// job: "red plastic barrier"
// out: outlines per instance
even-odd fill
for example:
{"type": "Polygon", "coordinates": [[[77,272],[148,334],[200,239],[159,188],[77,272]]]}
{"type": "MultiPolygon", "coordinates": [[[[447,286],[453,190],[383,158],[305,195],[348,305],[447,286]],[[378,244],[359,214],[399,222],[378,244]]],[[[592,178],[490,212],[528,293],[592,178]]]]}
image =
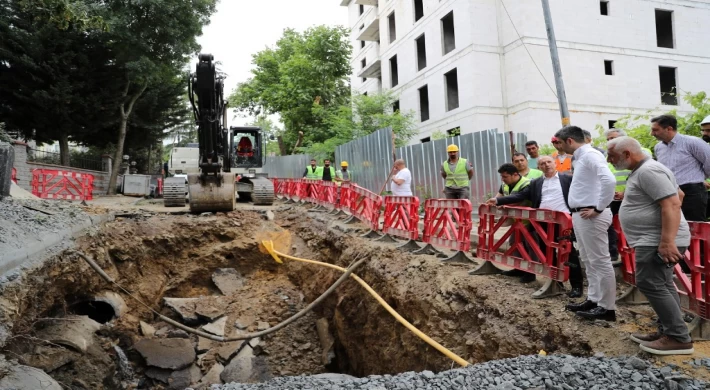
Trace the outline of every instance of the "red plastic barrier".
{"type": "Polygon", "coordinates": [[[379,231],[379,219],[383,200],[381,196],[377,195],[366,189],[351,183],[350,188],[350,192],[351,196],[347,210],[354,216],[364,222],[369,224],[371,229],[374,231],[379,231]]]}
{"type": "Polygon", "coordinates": [[[66,171],[42,169],[33,169],[32,193],[40,198],[55,199],[82,200],[92,200],[93,182],[94,176],[90,174],[72,172],[66,171]]]}
{"type": "Polygon", "coordinates": [[[336,205],[337,197],[337,188],[338,188],[334,182],[326,181],[321,181],[318,185],[318,200],[317,202],[320,206],[331,209],[336,205]]]}
{"type": "Polygon", "coordinates": [[[629,247],[622,230],[618,216],[619,215],[614,215],[612,225],[618,236],[618,243],[617,245],[619,254],[622,264],[621,268],[624,280],[628,283],[635,286],[636,285],[635,278],[635,273],[636,269],[635,262],[635,253],[634,249],[629,247]]]}
{"type": "Polygon", "coordinates": [[[340,187],[338,196],[338,200],[335,206],[335,209],[340,210],[349,210],[349,206],[351,201],[351,182],[343,182],[340,187]]]}
{"type": "Polygon", "coordinates": [[[557,281],[566,281],[569,277],[569,267],[563,265],[567,262],[572,249],[572,244],[569,237],[572,231],[572,220],[569,214],[556,211],[523,207],[498,207],[486,205],[481,205],[479,209],[480,224],[478,229],[479,241],[477,252],[477,257],[488,261],[550,278],[557,281]],[[496,238],[495,234],[510,218],[514,221],[507,232],[500,238],[496,238]],[[540,240],[544,243],[545,249],[540,248],[538,241],[523,222],[527,220],[540,240]],[[501,247],[508,242],[512,234],[515,242],[506,250],[502,252],[501,247]],[[517,251],[521,256],[512,255],[517,251]],[[566,237],[561,240],[557,237],[566,237]]]}
{"type": "Polygon", "coordinates": [[[472,227],[472,206],[469,200],[457,199],[427,199],[425,203],[425,214],[423,238],[422,241],[435,246],[439,246],[466,252],[471,249],[470,234],[472,227]]]}
{"type": "Polygon", "coordinates": [[[690,269],[690,278],[683,272],[680,265],[676,265],[674,269],[675,274],[678,278],[680,286],[676,285],[678,292],[681,296],[681,305],[683,309],[700,317],[706,320],[710,319],[710,281],[710,268],[707,263],[710,259],[710,223],[704,222],[688,222],[690,227],[691,235],[691,243],[686,254],[686,263],[690,269]],[[704,243],[701,249],[701,242],[704,243]],[[687,297],[687,306],[686,301],[685,297],[687,297]]]}
{"type": "Polygon", "coordinates": [[[16,185],[17,183],[17,170],[13,166],[11,175],[11,179],[16,185]]]}
{"type": "Polygon", "coordinates": [[[418,225],[419,219],[419,198],[412,196],[386,196],[384,199],[385,205],[383,233],[412,240],[418,239],[419,235],[418,225]]]}
{"type": "Polygon", "coordinates": [[[282,194],[281,189],[281,188],[283,185],[283,181],[280,179],[276,178],[272,178],[271,180],[274,188],[274,196],[276,197],[281,194],[282,194]]]}
{"type": "Polygon", "coordinates": [[[163,194],[163,178],[158,178],[157,181],[157,190],[156,197],[161,197],[163,194]]]}
{"type": "Polygon", "coordinates": [[[322,183],[322,180],[306,179],[302,179],[302,188],[301,192],[302,196],[300,198],[307,202],[317,204],[320,196],[319,193],[320,193],[319,188],[320,190],[319,184],[322,183]]]}

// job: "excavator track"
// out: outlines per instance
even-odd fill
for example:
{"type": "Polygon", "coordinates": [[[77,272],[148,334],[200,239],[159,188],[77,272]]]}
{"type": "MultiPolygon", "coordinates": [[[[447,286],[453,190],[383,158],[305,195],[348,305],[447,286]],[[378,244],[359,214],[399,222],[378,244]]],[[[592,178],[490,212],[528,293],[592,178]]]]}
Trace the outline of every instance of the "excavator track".
{"type": "Polygon", "coordinates": [[[185,207],[186,193],[187,191],[185,179],[182,177],[171,177],[165,179],[163,189],[164,207],[185,207]]]}
{"type": "Polygon", "coordinates": [[[260,177],[252,179],[253,188],[251,196],[252,201],[254,205],[273,205],[275,197],[273,182],[266,178],[260,177]]]}

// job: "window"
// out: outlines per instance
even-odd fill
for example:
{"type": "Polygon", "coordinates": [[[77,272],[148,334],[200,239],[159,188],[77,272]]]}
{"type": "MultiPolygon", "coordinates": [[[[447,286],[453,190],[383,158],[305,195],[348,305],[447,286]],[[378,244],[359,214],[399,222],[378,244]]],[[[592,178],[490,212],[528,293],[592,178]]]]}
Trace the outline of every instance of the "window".
{"type": "Polygon", "coordinates": [[[359,30],[363,30],[364,28],[364,24],[362,24],[359,28],[359,30]]]}
{"type": "Polygon", "coordinates": [[[421,19],[424,15],[424,13],[423,0],[414,0],[414,18],[415,22],[416,22],[421,19]]]}
{"type": "Polygon", "coordinates": [[[391,82],[391,88],[393,88],[398,85],[398,66],[397,57],[396,55],[389,59],[390,68],[391,82]]]}
{"type": "Polygon", "coordinates": [[[611,60],[604,60],[604,64],[605,74],[608,75],[612,75],[614,74],[613,61],[611,60]]]}
{"type": "Polygon", "coordinates": [[[460,136],[461,134],[461,132],[460,127],[456,127],[451,129],[446,130],[447,136],[449,137],[453,137],[460,136]]]}
{"type": "Polygon", "coordinates": [[[609,14],[609,1],[600,1],[600,11],[601,15],[608,16],[609,14]]]}
{"type": "Polygon", "coordinates": [[[362,80],[362,81],[364,84],[367,80],[367,78],[363,77],[362,80]]]}
{"type": "Polygon", "coordinates": [[[416,40],[417,64],[417,70],[419,71],[427,67],[426,49],[425,38],[424,33],[418,38],[416,40]]]}
{"type": "Polygon", "coordinates": [[[393,11],[388,17],[388,23],[389,39],[389,43],[395,42],[396,38],[396,25],[395,12],[393,11]]]}
{"type": "Polygon", "coordinates": [[[669,48],[674,48],[673,23],[673,11],[668,11],[655,9],[655,13],[656,25],[657,45],[658,47],[669,48]]]}
{"type": "Polygon", "coordinates": [[[362,5],[359,5],[359,15],[362,15],[364,12],[364,5],[360,4],[362,5]]]}
{"type": "Polygon", "coordinates": [[[395,112],[400,111],[400,102],[401,101],[397,100],[392,104],[392,109],[393,113],[395,112]]]}
{"type": "Polygon", "coordinates": [[[361,69],[364,69],[366,66],[366,58],[363,58],[361,61],[361,69]]]}
{"type": "Polygon", "coordinates": [[[363,48],[365,47],[365,41],[360,41],[360,47],[363,48]]]}
{"type": "Polygon", "coordinates": [[[426,143],[431,141],[431,137],[428,137],[420,139],[421,143],[426,143]]]}
{"type": "Polygon", "coordinates": [[[442,46],[444,55],[450,52],[455,49],[455,37],[454,18],[453,11],[452,11],[441,19],[442,37],[442,46]]]}
{"type": "Polygon", "coordinates": [[[678,105],[678,102],[676,94],[676,68],[668,67],[659,67],[660,90],[661,94],[661,98],[662,104],[671,105],[678,105]]]}
{"type": "Polygon", "coordinates": [[[455,68],[444,75],[445,80],[446,96],[446,110],[449,111],[459,107],[458,80],[457,79],[457,69],[455,68]]]}
{"type": "Polygon", "coordinates": [[[429,103],[428,90],[428,86],[425,85],[419,89],[420,117],[421,122],[427,121],[429,118],[429,103]]]}
{"type": "Polygon", "coordinates": [[[615,120],[609,120],[608,123],[608,128],[611,129],[615,128],[615,125],[617,121],[615,120]]]}

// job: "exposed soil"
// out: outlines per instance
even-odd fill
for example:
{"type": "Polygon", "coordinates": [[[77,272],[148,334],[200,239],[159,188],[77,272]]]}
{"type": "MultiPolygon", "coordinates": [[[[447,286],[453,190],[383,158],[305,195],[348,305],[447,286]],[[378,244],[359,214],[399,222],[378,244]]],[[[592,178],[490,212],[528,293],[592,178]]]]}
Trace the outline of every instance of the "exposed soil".
{"type": "MultiPolygon", "coordinates": [[[[197,328],[226,315],[226,335],[236,335],[238,322],[245,333],[276,324],[296,313],[320,295],[341,275],[337,270],[286,260],[282,266],[258,248],[259,239],[275,237],[278,249],[299,257],[346,266],[362,258],[369,259],[357,271],[391,306],[423,332],[471,363],[531,354],[539,352],[614,356],[639,354],[638,346],[627,339],[628,332],[649,328],[653,324],[648,306],[620,306],[617,324],[583,322],[562,309],[567,300],[560,297],[533,301],[529,296],[540,286],[540,282],[524,285],[503,276],[468,276],[469,265],[445,264],[433,256],[416,256],[398,251],[390,244],[378,244],[356,236],[357,228],[345,227],[332,217],[307,212],[302,206],[277,208],[275,222],[268,221],[257,212],[241,211],[205,216],[128,213],[107,224],[98,234],[80,239],[76,248],[91,256],[116,281],[159,313],[197,328]],[[202,298],[217,316],[200,315],[196,322],[187,321],[163,303],[163,298],[202,298]],[[243,283],[224,296],[211,279],[217,268],[232,268],[242,276],[243,283]]],[[[157,338],[186,337],[127,295],[102,279],[79,257],[65,251],[25,277],[22,284],[3,284],[0,296],[0,321],[12,324],[12,336],[3,348],[7,358],[43,369],[69,389],[167,388],[171,385],[145,376],[149,366],[133,345],[147,337],[141,330],[141,321],[153,326],[157,338]],[[120,293],[128,307],[126,314],[104,325],[85,354],[38,339],[44,326],[77,311],[76,304],[105,289],[120,293]],[[130,369],[122,366],[119,351],[126,352],[130,369]]],[[[262,381],[274,376],[312,374],[333,371],[358,376],[428,370],[441,371],[453,367],[452,362],[395,321],[378,303],[353,280],[346,281],[318,308],[285,329],[263,339],[254,349],[255,367],[247,381],[262,381]],[[335,339],[335,358],[327,365],[315,323],[325,318],[335,339]]],[[[218,343],[206,343],[191,334],[190,341],[198,349],[196,363],[203,375],[218,362],[226,366],[232,357],[220,355],[218,343]]],[[[707,341],[696,343],[697,357],[709,357],[707,341]]],[[[688,356],[661,360],[687,368],[688,356]]],[[[705,368],[689,372],[693,377],[708,378],[705,368]]]]}

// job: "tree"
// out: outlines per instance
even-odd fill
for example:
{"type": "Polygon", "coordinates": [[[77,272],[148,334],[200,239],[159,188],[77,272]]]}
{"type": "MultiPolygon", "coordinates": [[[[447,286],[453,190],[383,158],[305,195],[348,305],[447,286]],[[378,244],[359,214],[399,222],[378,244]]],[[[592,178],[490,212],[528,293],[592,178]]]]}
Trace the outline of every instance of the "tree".
{"type": "Polygon", "coordinates": [[[314,105],[327,110],[333,107],[338,107],[348,104],[350,97],[349,78],[351,71],[349,62],[352,50],[349,40],[349,30],[343,27],[316,26],[299,33],[292,29],[286,29],[274,48],[267,48],[253,55],[252,63],[255,67],[252,71],[253,77],[245,82],[240,83],[229,99],[236,112],[251,116],[279,114],[284,125],[284,131],[279,141],[284,144],[283,152],[290,149],[296,144],[299,137],[299,131],[303,131],[305,143],[325,142],[334,134],[327,128],[321,111],[314,110],[314,105]]]}

